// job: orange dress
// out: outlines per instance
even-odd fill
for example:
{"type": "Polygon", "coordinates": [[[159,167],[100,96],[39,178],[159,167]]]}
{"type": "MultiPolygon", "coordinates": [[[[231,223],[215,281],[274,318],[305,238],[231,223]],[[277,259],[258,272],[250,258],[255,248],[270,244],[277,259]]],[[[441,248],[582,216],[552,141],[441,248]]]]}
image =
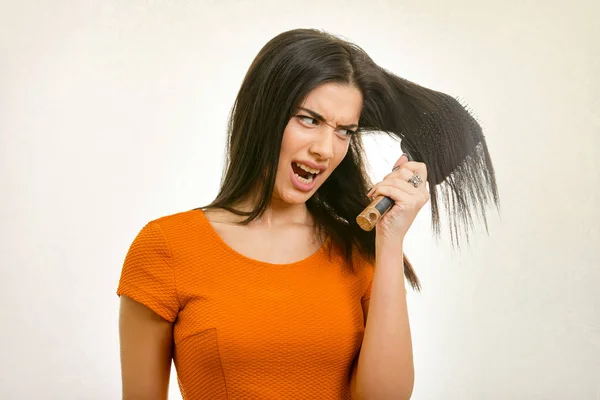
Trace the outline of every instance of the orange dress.
{"type": "Polygon", "coordinates": [[[193,210],[160,218],[147,224],[133,241],[125,259],[117,292],[145,305],[174,325],[174,362],[182,395],[185,400],[256,399],[350,399],[350,371],[361,346],[364,330],[363,301],[369,298],[374,267],[357,254],[354,274],[344,269],[342,255],[337,251],[329,252],[327,244],[303,261],[287,264],[272,264],[251,259],[236,252],[221,239],[201,210],[193,210]]]}

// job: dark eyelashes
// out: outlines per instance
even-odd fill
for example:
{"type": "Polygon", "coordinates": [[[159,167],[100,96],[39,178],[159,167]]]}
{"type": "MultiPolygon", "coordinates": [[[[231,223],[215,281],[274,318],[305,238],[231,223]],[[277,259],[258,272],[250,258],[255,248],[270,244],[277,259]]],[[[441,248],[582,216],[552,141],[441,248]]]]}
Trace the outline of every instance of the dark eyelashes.
{"type": "Polygon", "coordinates": [[[304,115],[298,115],[295,117],[302,120],[303,119],[309,119],[314,121],[319,122],[319,121],[312,117],[304,115]]]}
{"type": "MultiPolygon", "coordinates": [[[[314,121],[318,123],[321,123],[317,119],[310,116],[304,115],[298,114],[300,115],[296,115],[296,118],[301,119],[309,119],[314,121]]],[[[358,129],[354,130],[346,129],[344,130],[348,132],[348,135],[352,135],[357,134],[360,129],[359,127],[358,129]]]]}

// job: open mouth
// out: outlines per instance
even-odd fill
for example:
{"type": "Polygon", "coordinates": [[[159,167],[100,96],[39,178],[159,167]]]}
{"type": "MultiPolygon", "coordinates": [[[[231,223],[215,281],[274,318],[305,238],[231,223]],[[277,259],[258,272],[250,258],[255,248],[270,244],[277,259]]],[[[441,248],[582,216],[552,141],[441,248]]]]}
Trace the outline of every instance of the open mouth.
{"type": "Polygon", "coordinates": [[[320,173],[320,170],[314,169],[300,163],[296,162],[292,162],[292,168],[294,173],[300,182],[305,184],[309,184],[313,182],[314,178],[320,173]]]}

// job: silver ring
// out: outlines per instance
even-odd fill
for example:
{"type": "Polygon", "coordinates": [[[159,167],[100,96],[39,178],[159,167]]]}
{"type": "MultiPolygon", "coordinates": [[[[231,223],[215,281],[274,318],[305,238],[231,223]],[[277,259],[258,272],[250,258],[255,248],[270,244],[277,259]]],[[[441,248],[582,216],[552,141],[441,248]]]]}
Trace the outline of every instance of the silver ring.
{"type": "Polygon", "coordinates": [[[410,183],[416,188],[418,188],[422,182],[422,181],[421,177],[417,174],[415,174],[407,181],[410,183]]]}

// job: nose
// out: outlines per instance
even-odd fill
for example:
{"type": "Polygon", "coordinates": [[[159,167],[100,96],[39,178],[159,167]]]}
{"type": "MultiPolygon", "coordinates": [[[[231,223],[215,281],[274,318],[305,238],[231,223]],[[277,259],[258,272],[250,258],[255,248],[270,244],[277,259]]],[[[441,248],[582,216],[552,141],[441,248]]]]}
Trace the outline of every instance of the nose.
{"type": "Polygon", "coordinates": [[[331,159],[333,157],[334,149],[333,142],[335,138],[334,130],[327,126],[323,126],[319,135],[311,144],[309,151],[323,161],[331,159]]]}

